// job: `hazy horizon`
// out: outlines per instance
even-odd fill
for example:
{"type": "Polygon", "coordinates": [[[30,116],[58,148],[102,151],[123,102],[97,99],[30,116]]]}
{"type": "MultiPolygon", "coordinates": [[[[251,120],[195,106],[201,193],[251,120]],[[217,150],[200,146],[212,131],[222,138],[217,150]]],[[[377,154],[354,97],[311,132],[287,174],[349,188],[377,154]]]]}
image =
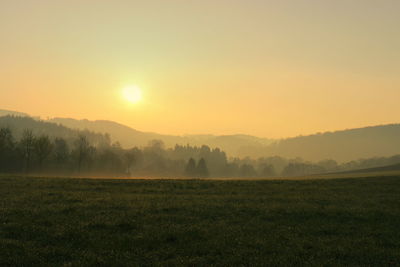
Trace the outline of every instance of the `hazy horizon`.
{"type": "Polygon", "coordinates": [[[148,131],[144,129],[139,129],[134,126],[128,125],[118,121],[119,120],[107,120],[99,118],[97,119],[79,118],[67,117],[69,116],[64,117],[42,116],[31,114],[25,111],[9,110],[0,108],[0,112],[2,110],[12,112],[24,113],[34,118],[39,118],[46,121],[56,119],[71,119],[81,121],[86,120],[90,122],[103,121],[107,121],[119,124],[141,132],[148,133],[154,133],[163,135],[180,136],[186,136],[209,135],[218,136],[241,135],[245,135],[274,140],[295,138],[302,136],[306,136],[329,132],[336,132],[348,130],[360,129],[364,128],[380,126],[389,125],[395,125],[400,124],[400,122],[396,122],[372,125],[366,125],[358,127],[328,130],[323,130],[315,132],[307,133],[303,134],[301,133],[297,135],[292,136],[274,137],[263,136],[253,135],[246,133],[241,132],[237,132],[229,134],[221,134],[209,132],[188,133],[178,134],[173,134],[166,132],[152,131],[148,131]]]}
{"type": "Polygon", "coordinates": [[[0,2],[0,75],[0,106],[5,109],[19,111],[42,117],[63,117],[94,120],[98,119],[115,121],[142,131],[176,135],[193,134],[245,134],[269,138],[281,138],[398,122],[400,91],[400,52],[400,2],[392,0],[374,1],[314,1],[310,0],[288,1],[203,1],[199,2],[175,1],[85,1],[16,0],[0,2]]]}

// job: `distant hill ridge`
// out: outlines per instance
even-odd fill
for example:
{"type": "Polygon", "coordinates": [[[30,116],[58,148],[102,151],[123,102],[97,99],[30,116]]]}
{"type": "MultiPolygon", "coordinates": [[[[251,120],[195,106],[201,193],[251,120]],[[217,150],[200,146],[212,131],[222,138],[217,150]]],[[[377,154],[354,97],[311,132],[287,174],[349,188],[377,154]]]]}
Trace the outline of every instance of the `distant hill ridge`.
{"type": "Polygon", "coordinates": [[[39,120],[26,116],[21,116],[8,115],[4,116],[0,116],[0,128],[4,127],[9,128],[12,132],[13,136],[16,140],[20,139],[25,129],[31,129],[35,136],[46,135],[52,138],[64,138],[68,143],[72,144],[81,133],[87,136],[91,143],[96,144],[107,143],[108,141],[107,137],[103,134],[91,131],[75,130],[59,124],[52,123],[47,121],[39,120]]]}
{"type": "Polygon", "coordinates": [[[97,132],[109,133],[113,141],[119,141],[123,147],[144,146],[148,144],[151,140],[158,139],[163,141],[167,147],[171,147],[177,144],[184,145],[188,144],[200,146],[203,145],[207,145],[211,147],[218,147],[231,155],[238,155],[238,151],[244,147],[257,147],[270,144],[274,141],[273,140],[244,135],[225,135],[221,136],[209,135],[187,135],[183,136],[165,135],[148,132],[142,132],[116,122],[103,120],[90,121],[88,120],[79,120],[68,118],[54,118],[47,121],[60,124],[70,128],[83,130],[86,129],[97,132]]]}
{"type": "Polygon", "coordinates": [[[314,161],[322,159],[334,159],[340,161],[348,161],[360,158],[368,158],[382,156],[389,156],[400,153],[400,124],[389,124],[387,125],[372,126],[361,128],[344,130],[290,138],[281,140],[278,142],[265,148],[261,153],[269,155],[276,154],[285,157],[293,158],[294,157],[301,157],[305,159],[314,161]]]}
{"type": "Polygon", "coordinates": [[[347,174],[356,173],[376,173],[389,172],[400,171],[400,163],[395,164],[378,167],[362,169],[358,169],[344,172],[340,172],[340,174],[344,174],[349,173],[347,174]]]}
{"type": "Polygon", "coordinates": [[[174,146],[175,144],[206,145],[213,147],[218,147],[227,152],[229,156],[250,157],[265,157],[278,155],[283,157],[292,158],[300,157],[306,160],[316,161],[326,159],[334,159],[342,162],[362,158],[366,158],[382,156],[389,156],[400,153],[400,124],[394,124],[375,126],[321,133],[278,140],[265,139],[246,135],[227,135],[223,136],[205,135],[192,135],[180,136],[164,135],[153,133],[141,132],[121,124],[109,121],[93,121],[56,118],[49,121],[59,123],[68,127],[109,133],[113,139],[118,140],[124,147],[146,145],[151,139],[159,139],[164,141],[167,146],[174,146]]]}
{"type": "MultiPolygon", "coordinates": [[[[143,146],[147,145],[149,141],[156,139],[162,140],[168,148],[177,144],[184,145],[188,144],[197,146],[206,145],[213,147],[218,147],[226,152],[230,157],[244,157],[248,156],[254,158],[263,157],[280,156],[288,158],[294,158],[299,157],[306,160],[315,161],[327,159],[333,159],[341,162],[354,160],[362,158],[381,157],[391,156],[400,153],[400,124],[393,124],[383,125],[321,133],[278,140],[267,139],[246,135],[224,135],[220,136],[210,135],[187,135],[183,136],[165,135],[139,131],[122,124],[111,121],[101,120],[96,121],[84,120],[78,120],[70,118],[53,118],[45,122],[59,124],[72,129],[87,130],[94,132],[110,134],[112,140],[120,142],[123,147],[143,146]]],[[[8,113],[4,110],[0,110],[0,116],[5,116],[1,114],[11,114],[21,116],[28,116],[24,113],[14,112],[8,113]]]]}
{"type": "Polygon", "coordinates": [[[0,109],[0,117],[9,115],[16,116],[24,117],[28,117],[29,115],[25,113],[15,111],[5,110],[0,109]]]}

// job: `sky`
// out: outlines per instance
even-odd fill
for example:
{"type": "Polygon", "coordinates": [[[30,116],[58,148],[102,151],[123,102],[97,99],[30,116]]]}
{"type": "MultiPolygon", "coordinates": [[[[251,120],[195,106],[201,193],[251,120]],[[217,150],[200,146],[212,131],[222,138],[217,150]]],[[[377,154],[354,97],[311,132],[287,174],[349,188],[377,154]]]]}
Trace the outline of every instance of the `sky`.
{"type": "Polygon", "coordinates": [[[264,137],[277,138],[389,123],[399,123],[400,107],[400,1],[396,0],[183,0],[125,0],[0,0],[0,108],[19,111],[42,117],[64,117],[114,120],[139,130],[170,134],[249,134],[264,137]],[[140,87],[142,99],[136,103],[129,102],[123,89],[130,86],[140,87]]]}

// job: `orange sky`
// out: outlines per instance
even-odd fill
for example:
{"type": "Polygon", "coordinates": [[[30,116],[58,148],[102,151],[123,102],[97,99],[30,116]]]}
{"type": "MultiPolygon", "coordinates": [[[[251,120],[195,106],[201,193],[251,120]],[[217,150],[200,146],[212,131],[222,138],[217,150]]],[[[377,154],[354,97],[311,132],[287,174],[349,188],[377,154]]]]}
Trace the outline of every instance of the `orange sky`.
{"type": "Polygon", "coordinates": [[[191,134],[204,133],[225,134],[242,133],[268,137],[286,137],[323,131],[399,122],[400,106],[400,0],[338,0],[334,1],[306,0],[247,1],[241,0],[200,1],[180,0],[137,1],[73,0],[66,1],[43,0],[5,0],[0,2],[0,109],[17,110],[44,117],[66,117],[116,120],[139,130],[173,134],[191,134]],[[122,89],[129,85],[137,85],[142,89],[143,101],[132,105],[122,98],[122,89]]]}

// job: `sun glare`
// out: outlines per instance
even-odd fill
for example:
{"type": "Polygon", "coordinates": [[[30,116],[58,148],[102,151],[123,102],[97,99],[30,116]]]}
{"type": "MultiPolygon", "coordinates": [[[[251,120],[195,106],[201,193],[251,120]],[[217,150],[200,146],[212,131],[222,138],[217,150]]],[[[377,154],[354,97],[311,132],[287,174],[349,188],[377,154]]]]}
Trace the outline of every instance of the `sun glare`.
{"type": "Polygon", "coordinates": [[[142,93],[141,89],[137,86],[127,86],[129,87],[125,87],[122,92],[125,100],[133,104],[135,104],[141,101],[142,99],[142,93]]]}

